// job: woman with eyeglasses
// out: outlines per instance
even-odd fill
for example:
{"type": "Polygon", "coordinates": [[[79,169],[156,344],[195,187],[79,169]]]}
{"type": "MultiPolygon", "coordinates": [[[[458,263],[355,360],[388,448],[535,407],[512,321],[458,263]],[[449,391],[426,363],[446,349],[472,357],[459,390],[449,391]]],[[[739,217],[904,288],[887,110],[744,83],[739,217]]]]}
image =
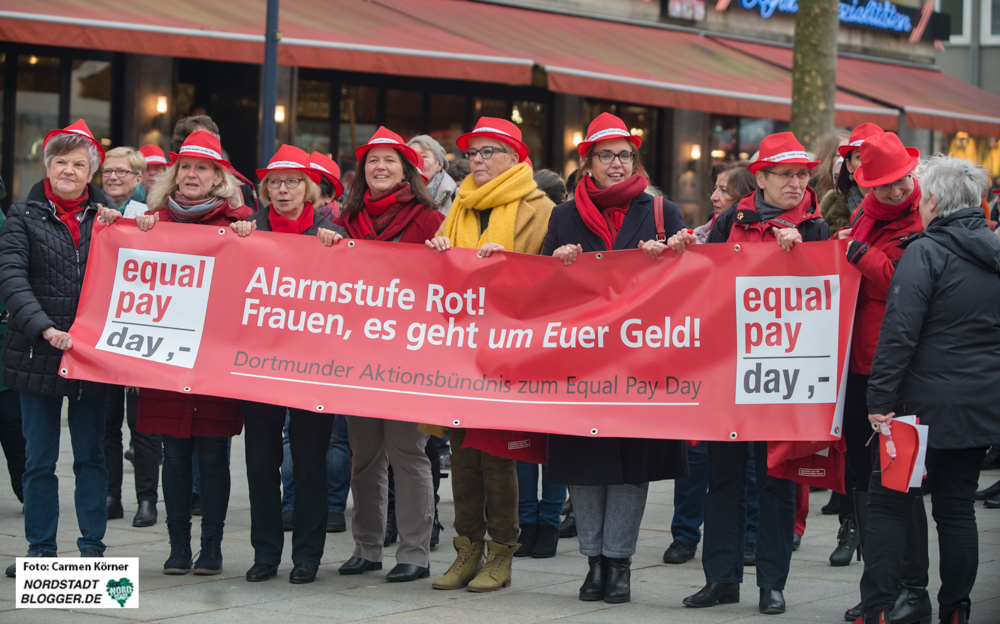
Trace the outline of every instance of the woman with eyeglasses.
{"type": "MultiPolygon", "coordinates": [[[[549,435],[548,465],[542,469],[543,479],[569,486],[582,554],[588,557],[589,571],[579,593],[580,600],[621,603],[630,601],[630,563],[636,547],[650,481],[687,477],[687,450],[683,441],[621,438],[593,438],[563,435],[549,435]]],[[[581,181],[576,186],[573,199],[553,209],[543,251],[569,266],[583,253],[640,248],[654,260],[668,248],[657,239],[654,198],[645,192],[649,181],[638,156],[642,138],[630,134],[623,120],[603,112],[588,127],[588,139],[579,144],[581,181]]],[[[685,227],[677,204],[662,200],[664,235],[669,237],[685,227]]]]}
{"type": "MultiPolygon", "coordinates": [[[[424,452],[429,436],[419,431],[417,423],[347,415],[348,435],[353,455],[351,487],[354,503],[353,536],[356,544],[353,556],[338,569],[341,575],[354,575],[382,568],[387,521],[388,489],[388,468],[392,465],[395,489],[395,525],[400,542],[395,554],[396,565],[385,577],[387,582],[410,582],[430,575],[429,548],[435,516],[434,491],[430,460],[424,452]]],[[[346,229],[351,238],[392,243],[422,243],[432,236],[444,218],[421,178],[419,168],[423,161],[422,156],[406,145],[398,134],[381,126],[368,142],[356,149],[357,167],[349,196],[335,222],[346,229]]]]}
{"type": "MultiPolygon", "coordinates": [[[[480,257],[487,257],[496,252],[541,253],[553,202],[537,187],[531,166],[527,163],[529,148],[523,143],[520,129],[508,119],[482,117],[473,131],[462,135],[455,141],[471,164],[471,172],[461,184],[447,217],[435,236],[425,244],[439,252],[445,252],[453,246],[478,249],[480,257]]],[[[519,546],[517,460],[498,457],[479,449],[463,447],[466,429],[450,428],[449,435],[452,445],[452,484],[455,502],[455,528],[458,534],[454,541],[457,557],[447,573],[432,584],[435,589],[467,589],[477,592],[495,591],[510,585],[512,557],[519,546]],[[488,531],[491,541],[484,542],[488,531]]]]}
{"type": "MultiPolygon", "coordinates": [[[[877,348],[891,280],[903,253],[902,241],[924,229],[918,210],[922,195],[920,185],[915,176],[920,152],[915,148],[905,148],[895,133],[874,133],[856,147],[859,165],[852,173],[857,185],[870,189],[852,216],[851,226],[838,232],[839,238],[851,240],[847,256],[862,274],[854,321],[842,428],[854,485],[854,518],[847,517],[841,525],[838,548],[830,557],[831,565],[847,565],[851,562],[854,546],[863,552],[867,546],[868,494],[873,467],[871,448],[865,445],[871,435],[866,398],[873,358],[877,348]]],[[[914,622],[931,615],[932,606],[928,591],[927,519],[922,499],[918,498],[912,506],[907,532],[906,560],[891,618],[893,622],[914,622]]],[[[861,616],[861,604],[845,613],[846,618],[861,616]]]]}

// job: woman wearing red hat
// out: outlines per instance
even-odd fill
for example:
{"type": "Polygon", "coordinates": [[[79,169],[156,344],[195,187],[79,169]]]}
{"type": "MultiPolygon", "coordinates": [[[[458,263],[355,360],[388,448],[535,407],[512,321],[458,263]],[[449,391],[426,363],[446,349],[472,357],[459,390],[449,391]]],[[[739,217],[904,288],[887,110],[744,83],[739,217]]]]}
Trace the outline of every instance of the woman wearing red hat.
{"type": "MultiPolygon", "coordinates": [[[[687,477],[687,448],[682,441],[549,435],[547,479],[569,486],[582,554],[588,556],[589,572],[579,592],[580,600],[619,603],[630,601],[630,558],[634,554],[650,481],[687,477]]],[[[581,182],[576,185],[574,199],[553,208],[543,251],[569,265],[582,253],[641,248],[654,259],[666,248],[657,241],[656,210],[662,210],[664,236],[670,236],[685,227],[677,205],[665,200],[658,208],[653,197],[645,193],[649,178],[639,160],[640,137],[631,135],[622,119],[604,112],[589,125],[587,140],[579,143],[581,182]]]]}
{"type": "MultiPolygon", "coordinates": [[[[24,527],[28,545],[27,557],[56,557],[59,508],[56,466],[58,460],[62,404],[67,396],[75,478],[76,515],[81,535],[76,541],[82,557],[103,557],[107,516],[105,499],[108,479],[102,446],[108,385],[67,379],[58,375],[62,354],[74,346],[69,330],[74,321],[86,268],[94,219],[102,205],[114,205],[101,190],[89,183],[104,161],[104,151],[82,120],[64,129],[50,131],[44,139],[42,153],[47,176],[30,190],[27,197],[11,206],[0,239],[0,293],[10,315],[2,354],[2,383],[20,394],[26,461],[22,480],[24,503],[24,527]]],[[[7,576],[16,576],[14,564],[7,569],[7,576]]]]}
{"type": "MultiPolygon", "coordinates": [[[[471,164],[471,172],[462,183],[445,221],[427,245],[441,253],[452,246],[479,249],[480,256],[487,257],[496,251],[541,254],[553,203],[534,181],[532,168],[526,163],[529,153],[518,127],[506,119],[482,117],[472,132],[461,135],[456,142],[471,164]]],[[[478,592],[493,591],[510,585],[512,558],[518,547],[518,490],[515,460],[496,456],[475,448],[463,448],[465,429],[450,429],[449,435],[452,443],[452,472],[457,534],[454,543],[458,556],[446,574],[432,583],[436,589],[467,589],[478,592]],[[484,543],[487,530],[492,540],[484,543]]]]}
{"type": "Polygon", "coordinates": [[[860,204],[868,190],[859,186],[855,179],[855,172],[861,164],[860,155],[860,147],[865,140],[883,134],[885,130],[873,123],[865,123],[858,126],[852,131],[848,143],[839,147],[838,151],[843,161],[843,170],[836,180],[835,188],[823,195],[820,202],[822,214],[833,232],[850,224],[852,215],[860,204]]]}
{"type": "MultiPolygon", "coordinates": [[[[841,529],[841,538],[851,536],[853,545],[861,544],[862,553],[866,538],[868,490],[873,468],[870,448],[866,444],[871,435],[866,394],[887,300],[890,282],[903,251],[900,241],[923,230],[919,210],[922,191],[914,173],[920,159],[917,148],[905,148],[895,133],[874,133],[858,147],[859,165],[853,172],[858,186],[870,189],[858,209],[853,212],[851,229],[839,231],[839,237],[851,239],[847,257],[862,273],[854,321],[844,409],[843,432],[847,445],[848,461],[853,474],[856,524],[848,517],[841,529]]],[[[927,518],[922,499],[912,506],[907,539],[907,555],[895,608],[889,618],[894,622],[915,622],[931,615],[932,605],[927,591],[928,569],[927,518]]],[[[831,564],[847,565],[851,561],[853,550],[831,554],[831,564]],[[835,563],[834,555],[847,554],[835,563]]],[[[861,616],[860,603],[844,615],[849,618],[861,616]]]]}
{"type": "MultiPolygon", "coordinates": [[[[717,218],[707,242],[772,242],[789,252],[795,244],[830,239],[830,229],[820,215],[815,193],[808,185],[811,169],[817,166],[791,132],[769,135],[762,140],[758,159],[748,167],[756,176],[758,188],[717,218]]],[[[743,570],[745,534],[745,482],[750,448],[746,443],[708,442],[709,464],[709,490],[706,496],[703,562],[707,584],[702,590],[684,600],[685,606],[697,608],[739,602],[743,570]]],[[[753,442],[759,506],[759,518],[756,551],[757,584],[760,590],[759,611],[765,615],[785,612],[784,587],[787,579],[792,551],[795,520],[795,482],[767,475],[767,442],[753,442]]],[[[686,229],[668,239],[668,246],[679,254],[697,241],[686,229]]]]}
{"type": "MultiPolygon", "coordinates": [[[[350,575],[381,569],[386,531],[388,466],[392,464],[395,486],[395,516],[400,542],[396,552],[397,565],[385,576],[388,582],[406,582],[430,576],[429,544],[434,520],[434,495],[430,462],[424,451],[429,436],[419,431],[416,423],[348,415],[348,434],[353,454],[352,490],[355,508],[352,530],[356,545],[353,555],[339,570],[341,574],[350,575]]],[[[356,150],[358,164],[351,192],[336,222],[344,227],[353,239],[420,244],[433,235],[443,219],[418,172],[423,159],[394,132],[381,126],[369,142],[356,150]]]]}
{"type": "Polygon", "coordinates": [[[331,222],[340,215],[340,207],[336,199],[344,194],[344,186],[340,179],[340,169],[336,162],[322,154],[314,151],[309,157],[310,166],[321,174],[319,182],[320,196],[316,204],[318,210],[321,216],[331,222]]]}
{"type": "MultiPolygon", "coordinates": [[[[162,484],[171,550],[163,570],[165,574],[185,574],[192,570],[191,530],[192,456],[197,447],[199,465],[202,508],[201,553],[193,568],[194,575],[218,575],[222,568],[221,544],[230,491],[228,438],[239,434],[243,425],[242,407],[237,400],[143,388],[140,392],[137,429],[146,433],[162,434],[164,454],[162,484]]],[[[177,153],[172,153],[173,164],[152,189],[148,197],[149,213],[135,217],[140,230],[147,231],[158,221],[223,226],[249,219],[254,211],[243,204],[236,180],[228,171],[229,163],[222,159],[218,137],[206,131],[197,131],[190,134],[177,153]]],[[[101,217],[111,223],[120,215],[117,211],[101,209],[101,217]]]]}

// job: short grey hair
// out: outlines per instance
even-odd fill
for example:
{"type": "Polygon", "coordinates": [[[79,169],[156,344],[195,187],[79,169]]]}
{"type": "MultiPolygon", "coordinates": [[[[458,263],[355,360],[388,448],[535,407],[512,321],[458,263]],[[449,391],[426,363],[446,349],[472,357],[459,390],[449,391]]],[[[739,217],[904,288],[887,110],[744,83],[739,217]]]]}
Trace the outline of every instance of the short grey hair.
{"type": "Polygon", "coordinates": [[[420,150],[429,150],[433,152],[435,160],[442,169],[447,168],[448,163],[446,150],[440,144],[440,143],[428,135],[422,134],[414,136],[407,144],[410,147],[418,146],[420,150]]]}
{"type": "Polygon", "coordinates": [[[70,153],[81,147],[86,147],[90,166],[89,172],[91,176],[97,171],[101,161],[101,154],[98,147],[89,139],[81,135],[68,133],[55,135],[45,146],[43,153],[43,165],[48,171],[52,158],[70,153]]]}
{"type": "Polygon", "coordinates": [[[938,154],[925,160],[921,163],[919,179],[922,194],[935,197],[937,203],[936,212],[938,216],[945,216],[961,209],[980,206],[984,192],[989,188],[990,180],[988,171],[983,167],[959,158],[938,154]]]}

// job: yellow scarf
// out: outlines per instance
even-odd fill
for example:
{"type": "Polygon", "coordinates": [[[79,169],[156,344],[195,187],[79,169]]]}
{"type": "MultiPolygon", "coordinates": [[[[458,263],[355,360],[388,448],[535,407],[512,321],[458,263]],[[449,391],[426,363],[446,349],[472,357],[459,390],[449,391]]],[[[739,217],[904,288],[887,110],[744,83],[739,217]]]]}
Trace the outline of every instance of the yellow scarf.
{"type": "Polygon", "coordinates": [[[453,246],[461,248],[479,248],[488,242],[500,243],[508,251],[514,251],[515,220],[521,199],[537,187],[533,177],[533,170],[525,163],[519,163],[481,187],[476,184],[472,174],[465,179],[457,192],[456,198],[438,233],[449,237],[453,246]],[[493,208],[486,231],[480,233],[480,211],[493,208]]]}

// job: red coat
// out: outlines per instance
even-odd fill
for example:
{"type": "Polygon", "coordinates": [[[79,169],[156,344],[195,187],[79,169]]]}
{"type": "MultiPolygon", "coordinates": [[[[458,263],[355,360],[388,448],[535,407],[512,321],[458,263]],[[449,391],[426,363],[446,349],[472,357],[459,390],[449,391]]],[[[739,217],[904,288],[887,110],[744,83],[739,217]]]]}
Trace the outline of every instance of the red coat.
{"type": "MultiPolygon", "coordinates": [[[[872,362],[878,342],[889,287],[897,263],[903,252],[899,244],[902,239],[923,230],[922,222],[918,211],[915,207],[896,221],[890,222],[873,231],[866,244],[855,240],[848,250],[848,258],[862,274],[854,322],[849,368],[853,374],[870,375],[872,362]]],[[[852,225],[863,208],[859,207],[852,216],[852,225]]]]}

